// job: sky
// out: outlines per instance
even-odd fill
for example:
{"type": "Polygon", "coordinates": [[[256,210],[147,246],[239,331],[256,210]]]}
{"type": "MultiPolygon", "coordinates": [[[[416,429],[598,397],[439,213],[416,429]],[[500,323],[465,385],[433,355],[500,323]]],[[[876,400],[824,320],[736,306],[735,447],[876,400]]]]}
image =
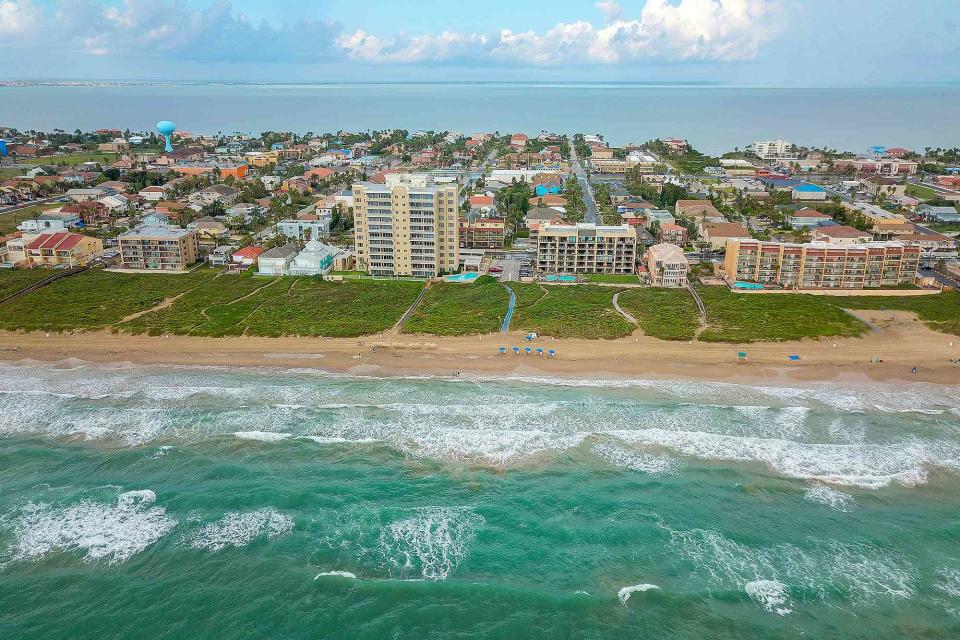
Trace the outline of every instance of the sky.
{"type": "Polygon", "coordinates": [[[564,81],[707,82],[769,86],[885,86],[915,83],[960,83],[960,0],[584,0],[455,2],[442,0],[0,0],[0,80],[128,80],[289,82],[394,81],[564,81]]]}

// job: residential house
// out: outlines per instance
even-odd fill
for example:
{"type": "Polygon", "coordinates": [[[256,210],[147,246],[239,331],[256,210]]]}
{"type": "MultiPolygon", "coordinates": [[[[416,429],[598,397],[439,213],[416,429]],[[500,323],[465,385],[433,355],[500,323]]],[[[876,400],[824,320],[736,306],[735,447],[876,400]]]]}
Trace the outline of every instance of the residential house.
{"type": "Polygon", "coordinates": [[[678,217],[682,216],[690,219],[697,220],[714,217],[719,218],[723,216],[709,200],[677,200],[675,207],[675,212],[678,217]]]}
{"type": "Polygon", "coordinates": [[[660,243],[671,244],[681,246],[686,245],[688,240],[688,230],[686,227],[672,223],[666,223],[660,225],[658,232],[658,239],[660,243]]]}
{"type": "Polygon", "coordinates": [[[505,239],[505,223],[503,219],[469,215],[459,220],[459,236],[461,248],[480,248],[499,249],[503,247],[505,239]]]}
{"type": "Polygon", "coordinates": [[[339,248],[322,243],[316,240],[310,240],[305,246],[294,258],[289,267],[289,275],[304,275],[309,276],[326,274],[333,268],[335,256],[340,252],[339,248]]]}
{"type": "Polygon", "coordinates": [[[749,231],[742,225],[738,223],[703,221],[699,223],[698,228],[702,241],[709,243],[711,250],[719,250],[724,249],[727,245],[727,241],[731,239],[747,239],[751,238],[749,231]]]}
{"type": "Polygon", "coordinates": [[[680,247],[672,243],[661,243],[650,247],[645,254],[646,267],[651,279],[651,284],[656,287],[685,287],[687,283],[687,277],[689,270],[689,263],[680,247]]]}
{"type": "Polygon", "coordinates": [[[566,207],[568,203],[567,199],[561,196],[549,194],[548,195],[538,196],[529,199],[529,204],[533,207],[566,207]]]}
{"type": "Polygon", "coordinates": [[[232,205],[239,194],[239,190],[223,184],[215,184],[189,195],[188,200],[192,205],[201,207],[216,202],[220,202],[227,206],[232,205]]]}
{"type": "Polygon", "coordinates": [[[838,245],[859,244],[870,242],[873,238],[872,234],[846,225],[826,225],[828,226],[817,227],[811,230],[811,239],[814,241],[820,241],[838,245]]]}
{"type": "Polygon", "coordinates": [[[510,146],[515,149],[522,150],[525,148],[529,140],[528,136],[522,133],[518,133],[511,136],[510,142],[510,146]]]}
{"type": "Polygon", "coordinates": [[[322,216],[313,214],[314,220],[302,219],[287,219],[279,221],[276,226],[278,234],[299,240],[316,240],[327,237],[329,234],[331,219],[330,215],[322,216]]]}
{"type": "Polygon", "coordinates": [[[826,222],[831,222],[833,217],[810,208],[802,208],[786,216],[786,221],[789,226],[794,229],[807,229],[816,227],[826,222]]]}
{"type": "Polygon", "coordinates": [[[256,264],[260,256],[264,253],[264,249],[261,247],[252,245],[235,250],[232,254],[231,259],[232,263],[248,267],[256,264]]]}
{"type": "Polygon", "coordinates": [[[921,219],[937,223],[956,223],[960,222],[960,214],[956,208],[951,206],[937,206],[926,204],[917,205],[916,212],[921,219]]]}
{"type": "Polygon", "coordinates": [[[138,194],[148,202],[158,202],[164,200],[166,193],[165,189],[161,186],[148,186],[138,192],[138,194]]]}
{"type": "Polygon", "coordinates": [[[526,228],[532,232],[547,224],[558,225],[565,221],[563,213],[551,207],[536,207],[527,211],[524,221],[526,228]]]}
{"type": "Polygon", "coordinates": [[[223,222],[211,216],[205,216],[195,220],[187,225],[187,229],[196,230],[200,241],[218,240],[229,235],[229,229],[223,222]]]}
{"type": "Polygon", "coordinates": [[[38,233],[67,231],[77,226],[80,222],[79,217],[74,213],[58,211],[48,211],[36,215],[35,217],[24,220],[16,228],[25,233],[38,233]]]}
{"type": "Polygon", "coordinates": [[[64,195],[75,202],[81,202],[91,200],[98,200],[108,194],[107,190],[102,189],[98,187],[93,187],[89,188],[77,188],[69,189],[64,195]]]}
{"type": "Polygon", "coordinates": [[[62,206],[59,212],[77,216],[84,225],[93,226],[105,223],[110,220],[110,213],[104,203],[96,201],[83,201],[85,202],[73,203],[62,206]]]}
{"type": "Polygon", "coordinates": [[[280,276],[290,275],[290,267],[298,251],[295,244],[289,243],[282,246],[272,248],[262,253],[259,257],[257,262],[259,275],[280,276]]]}

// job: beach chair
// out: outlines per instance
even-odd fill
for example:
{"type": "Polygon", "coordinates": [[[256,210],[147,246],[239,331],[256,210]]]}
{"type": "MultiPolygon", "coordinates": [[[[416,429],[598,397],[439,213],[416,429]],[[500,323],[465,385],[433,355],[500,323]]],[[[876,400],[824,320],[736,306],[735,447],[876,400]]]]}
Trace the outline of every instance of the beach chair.
{"type": "Polygon", "coordinates": [[[738,362],[746,362],[747,360],[747,352],[743,351],[737,353],[737,356],[738,362]]]}

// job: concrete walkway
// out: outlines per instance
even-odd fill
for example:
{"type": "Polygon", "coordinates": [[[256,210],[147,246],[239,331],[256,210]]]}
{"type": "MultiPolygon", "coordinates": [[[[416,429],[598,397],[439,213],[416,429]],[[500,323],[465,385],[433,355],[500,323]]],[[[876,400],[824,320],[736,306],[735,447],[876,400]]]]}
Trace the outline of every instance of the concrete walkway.
{"type": "Polygon", "coordinates": [[[501,328],[501,333],[507,333],[510,329],[510,324],[516,303],[516,295],[510,287],[501,283],[501,284],[508,292],[510,297],[508,305],[508,309],[503,321],[501,328]]]}
{"type": "Polygon", "coordinates": [[[639,326],[638,321],[630,314],[623,309],[619,304],[618,299],[621,292],[618,292],[613,296],[612,301],[613,305],[616,311],[622,315],[627,321],[635,325],[639,326]]]}

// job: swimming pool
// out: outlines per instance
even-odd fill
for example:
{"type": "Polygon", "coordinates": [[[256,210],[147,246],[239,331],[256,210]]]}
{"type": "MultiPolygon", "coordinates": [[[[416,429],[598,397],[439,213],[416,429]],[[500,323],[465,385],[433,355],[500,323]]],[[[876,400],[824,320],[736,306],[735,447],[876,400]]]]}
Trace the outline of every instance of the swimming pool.
{"type": "Polygon", "coordinates": [[[764,289],[764,286],[761,284],[737,281],[733,285],[734,288],[752,290],[759,290],[764,289]]]}
{"type": "Polygon", "coordinates": [[[546,276],[545,280],[549,282],[576,282],[576,276],[568,275],[555,275],[551,274],[546,276]]]}
{"type": "Polygon", "coordinates": [[[445,281],[450,282],[469,283],[475,281],[479,277],[479,273],[473,272],[465,273],[445,276],[445,281]]]}

